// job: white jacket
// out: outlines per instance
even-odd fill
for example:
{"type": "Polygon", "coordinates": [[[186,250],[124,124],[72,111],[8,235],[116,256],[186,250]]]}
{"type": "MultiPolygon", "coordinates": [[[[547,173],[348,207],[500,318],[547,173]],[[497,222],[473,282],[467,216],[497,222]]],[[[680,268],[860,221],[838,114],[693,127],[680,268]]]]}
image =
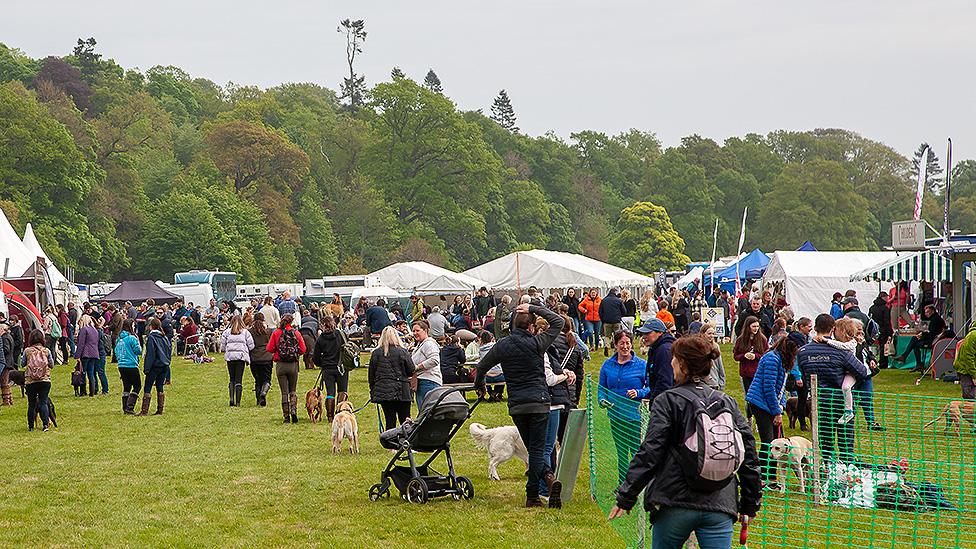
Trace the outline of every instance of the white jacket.
{"type": "Polygon", "coordinates": [[[428,336],[425,340],[416,347],[412,354],[412,359],[416,367],[417,375],[418,379],[430,380],[435,382],[440,386],[443,382],[440,366],[440,347],[433,338],[428,336]]]}
{"type": "Polygon", "coordinates": [[[225,360],[229,362],[234,360],[243,361],[250,364],[250,352],[254,347],[254,340],[249,330],[242,330],[241,333],[234,335],[229,328],[220,335],[220,349],[224,354],[225,360]]]}

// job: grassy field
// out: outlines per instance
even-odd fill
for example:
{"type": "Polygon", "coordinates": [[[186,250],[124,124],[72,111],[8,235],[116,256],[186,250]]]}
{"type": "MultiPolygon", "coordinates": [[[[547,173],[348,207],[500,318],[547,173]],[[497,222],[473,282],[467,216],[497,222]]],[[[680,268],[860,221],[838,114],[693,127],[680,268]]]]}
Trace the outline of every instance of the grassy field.
{"type": "MultiPolygon", "coordinates": [[[[395,499],[370,503],[366,494],[391,455],[379,446],[374,407],[360,413],[362,455],[331,455],[327,424],[311,425],[302,410],[300,425],[281,425],[277,387],[270,392],[268,408],[257,408],[246,391],[242,408],[227,407],[227,370],[220,359],[215,364],[195,365],[176,360],[164,416],[126,417],[120,413],[120,383],[110,370],[111,395],[91,398],[72,397],[67,366],[55,369],[52,396],[58,407],[60,428],[47,432],[26,432],[26,402],[15,387],[15,406],[0,411],[0,461],[6,465],[0,482],[0,547],[180,546],[267,547],[344,544],[353,547],[393,545],[464,547],[532,546],[537,547],[620,547],[624,545],[587,493],[585,465],[574,500],[558,511],[524,509],[522,465],[511,461],[500,468],[501,482],[487,480],[487,454],[475,448],[465,429],[455,439],[455,462],[458,472],[473,479],[476,495],[472,501],[436,500],[421,507],[395,499]]],[[[876,391],[957,397],[958,386],[928,381],[918,388],[908,373],[887,371],[876,377],[876,391]]],[[[788,516],[840,523],[849,514],[820,509],[803,514],[804,500],[773,498],[768,503],[769,520],[780,526],[788,516]]],[[[511,424],[504,404],[484,404],[477,409],[473,420],[492,426],[511,424]]],[[[352,373],[351,398],[359,406],[368,398],[364,369],[352,373]]],[[[778,533],[775,545],[823,547],[835,545],[815,538],[785,540],[778,533]]],[[[726,355],[730,394],[742,400],[733,361],[726,355]]],[[[316,371],[302,370],[299,384],[303,391],[313,386],[316,371]]],[[[919,444],[918,439],[901,437],[897,447],[906,450],[919,444]]],[[[933,449],[940,445],[938,436],[920,434],[933,449]]],[[[590,373],[597,374],[601,358],[586,365],[590,373]]],[[[849,519],[850,529],[858,530],[860,520],[849,519]]],[[[912,420],[921,415],[902,410],[912,420]]]]}

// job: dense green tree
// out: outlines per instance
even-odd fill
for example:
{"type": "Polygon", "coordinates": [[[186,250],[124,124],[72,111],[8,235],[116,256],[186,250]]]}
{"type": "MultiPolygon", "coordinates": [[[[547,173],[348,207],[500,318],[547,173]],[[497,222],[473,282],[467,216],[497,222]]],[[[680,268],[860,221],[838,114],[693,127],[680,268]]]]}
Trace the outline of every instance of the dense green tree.
{"type": "Polygon", "coordinates": [[[688,162],[699,166],[704,170],[706,178],[715,179],[723,170],[735,170],[739,168],[736,157],[732,152],[722,148],[713,140],[695,134],[682,138],[681,146],[677,148],[685,157],[688,162]]]}
{"type": "Polygon", "coordinates": [[[28,56],[18,49],[9,47],[0,42],[0,83],[15,80],[27,85],[33,81],[40,67],[39,63],[28,56]]]}
{"type": "Polygon", "coordinates": [[[394,80],[406,78],[405,74],[398,66],[394,66],[391,72],[391,79],[394,80]]]}
{"type": "Polygon", "coordinates": [[[572,253],[582,253],[582,248],[576,237],[573,227],[573,223],[570,217],[569,211],[562,204],[556,203],[549,203],[548,206],[550,219],[549,240],[547,245],[547,249],[572,253]]]}
{"type": "Polygon", "coordinates": [[[770,188],[772,180],[782,169],[784,160],[774,152],[763,136],[751,133],[743,137],[730,137],[723,143],[723,149],[734,155],[739,171],[750,174],[758,183],[762,192],[767,192],[770,188]]]}
{"type": "Polygon", "coordinates": [[[622,210],[616,224],[616,228],[609,241],[609,258],[612,263],[621,267],[649,275],[661,269],[670,270],[681,270],[691,261],[684,251],[685,244],[673,226],[665,208],[649,202],[637,202],[622,210]]]}
{"type": "Polygon", "coordinates": [[[529,246],[535,248],[545,248],[549,242],[550,208],[539,185],[531,181],[513,181],[504,184],[502,188],[505,201],[505,209],[509,217],[509,222],[517,241],[520,246],[529,246]]]}
{"type": "Polygon", "coordinates": [[[79,66],[81,72],[90,83],[94,83],[94,79],[98,71],[99,63],[101,59],[101,54],[95,52],[95,47],[97,43],[93,36],[86,39],[78,38],[77,44],[73,50],[73,55],[79,66]]]}
{"type": "Polygon", "coordinates": [[[814,159],[804,163],[788,165],[774,182],[774,189],[764,199],[760,206],[754,227],[755,232],[762,235],[762,241],[767,249],[780,250],[794,249],[806,240],[813,240],[821,250],[852,250],[877,249],[869,233],[869,222],[864,213],[869,210],[867,200],[857,194],[849,180],[843,165],[838,162],[814,159]]]}
{"type": "Polygon", "coordinates": [[[307,175],[309,167],[309,157],[285,137],[259,124],[237,121],[231,121],[215,125],[207,136],[207,151],[210,158],[219,170],[233,183],[235,190],[240,192],[259,184],[278,185],[289,194],[300,186],[302,179],[307,175]]]}
{"type": "Polygon", "coordinates": [[[686,246],[686,254],[698,260],[707,259],[711,254],[715,213],[719,207],[739,210],[738,206],[726,202],[722,193],[714,184],[706,179],[704,169],[687,161],[682,153],[676,149],[668,149],[655,163],[649,172],[645,185],[646,195],[649,201],[666,208],[677,231],[683,236],[686,246]]]}
{"type": "Polygon", "coordinates": [[[323,207],[323,199],[313,185],[307,185],[297,199],[298,203],[297,215],[295,219],[299,229],[299,246],[296,252],[299,270],[298,279],[313,278],[336,274],[338,267],[338,255],[335,236],[330,221],[326,216],[323,207]]]}
{"type": "Polygon", "coordinates": [[[516,123],[517,119],[512,105],[506,90],[502,89],[494,100],[491,109],[491,118],[503,128],[513,133],[518,133],[519,129],[516,123]]]}

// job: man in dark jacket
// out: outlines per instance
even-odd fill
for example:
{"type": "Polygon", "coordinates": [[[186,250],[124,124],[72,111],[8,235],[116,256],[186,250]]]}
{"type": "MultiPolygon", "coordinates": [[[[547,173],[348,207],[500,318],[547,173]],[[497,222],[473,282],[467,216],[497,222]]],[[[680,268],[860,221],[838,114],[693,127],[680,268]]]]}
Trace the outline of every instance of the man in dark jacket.
{"type": "Polygon", "coordinates": [[[868,344],[873,344],[879,334],[878,326],[874,325],[869,317],[859,309],[859,303],[856,297],[845,297],[842,301],[844,316],[850,317],[860,321],[864,330],[865,338],[868,344]]]}
{"type": "Polygon", "coordinates": [[[365,312],[364,316],[367,329],[364,334],[364,345],[371,345],[372,341],[372,336],[378,337],[384,328],[392,325],[386,307],[386,303],[384,299],[380,298],[375,305],[368,308],[365,312]]]}
{"type": "Polygon", "coordinates": [[[888,358],[885,352],[886,345],[893,335],[891,325],[890,310],[887,305],[888,294],[882,291],[874,301],[869,310],[869,315],[879,327],[878,343],[880,358],[880,368],[884,369],[888,368],[888,358]]]}
{"type": "Polygon", "coordinates": [[[545,447],[551,401],[544,368],[543,355],[560,334],[564,321],[560,315],[541,306],[521,304],[515,310],[511,324],[511,335],[498,341],[478,363],[475,385],[480,394],[484,394],[486,373],[495,365],[501,365],[509,395],[508,402],[509,412],[528,451],[529,457],[529,467],[526,488],[526,507],[543,506],[539,497],[540,479],[545,481],[549,489],[549,508],[561,508],[561,484],[543,458],[545,447]],[[538,314],[550,325],[546,331],[536,334],[534,323],[538,314]]]}
{"type": "Polygon", "coordinates": [[[643,322],[636,332],[641,335],[644,344],[649,347],[647,363],[648,373],[648,386],[650,390],[648,399],[652,401],[659,395],[672,387],[674,383],[671,348],[675,338],[669,332],[661,319],[653,318],[643,322]]]}
{"type": "Polygon", "coordinates": [[[934,342],[940,338],[947,327],[945,322],[937,312],[934,305],[929,304],[924,307],[920,320],[922,320],[923,332],[916,336],[912,336],[905,351],[899,356],[894,359],[899,362],[905,362],[909,353],[913,353],[915,360],[915,366],[912,371],[924,371],[928,366],[922,362],[921,355],[921,348],[932,349],[934,342]]]}
{"type": "Polygon", "coordinates": [[[495,309],[495,314],[493,324],[495,339],[498,340],[509,335],[510,331],[510,323],[512,314],[511,309],[511,304],[512,298],[508,295],[503,295],[495,309]]]}
{"type": "Polygon", "coordinates": [[[765,334],[767,338],[771,335],[772,329],[773,319],[762,314],[762,302],[760,296],[754,296],[750,303],[749,307],[744,311],[739,310],[734,328],[734,333],[736,337],[741,336],[741,331],[746,319],[750,317],[756,317],[759,321],[761,330],[765,334]]]}
{"type": "Polygon", "coordinates": [[[839,424],[838,420],[843,413],[845,407],[841,390],[844,376],[849,373],[859,380],[866,379],[869,375],[866,367],[849,352],[815,340],[829,338],[833,331],[835,321],[830,314],[821,314],[816,317],[814,328],[817,335],[814,340],[799,350],[797,360],[805,385],[810,386],[811,375],[817,375],[818,401],[818,429],[820,441],[820,448],[824,459],[829,461],[834,457],[835,439],[839,460],[848,464],[854,460],[854,431],[853,422],[839,424]]]}
{"type": "Polygon", "coordinates": [[[473,300],[473,302],[477,319],[483,324],[489,310],[493,304],[491,295],[490,297],[486,287],[482,287],[477,292],[473,300]]]}
{"type": "Polygon", "coordinates": [[[609,356],[609,343],[612,339],[615,332],[621,329],[622,325],[622,319],[626,314],[626,310],[622,301],[618,296],[616,288],[613,288],[601,302],[598,311],[601,323],[603,324],[604,346],[604,356],[609,356]]]}

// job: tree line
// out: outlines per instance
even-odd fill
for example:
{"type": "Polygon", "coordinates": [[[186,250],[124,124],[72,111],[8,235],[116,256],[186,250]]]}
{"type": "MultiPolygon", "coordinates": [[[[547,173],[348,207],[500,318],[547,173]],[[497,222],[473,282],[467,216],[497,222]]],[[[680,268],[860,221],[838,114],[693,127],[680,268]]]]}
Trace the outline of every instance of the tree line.
{"type": "MultiPolygon", "coordinates": [[[[821,249],[877,249],[890,243],[890,221],[910,218],[921,150],[909,160],[884,144],[845,130],[779,131],[728,138],[722,143],[693,134],[676,146],[665,148],[653,133],[634,129],[614,135],[584,129],[564,139],[551,133],[532,137],[519,130],[514,102],[503,88],[488,112],[460,110],[448,96],[450,85],[431,69],[419,83],[394,66],[389,77],[369,88],[354,64],[366,45],[365,22],[346,20],[337,29],[346,37],[349,73],[335,91],[312,83],[289,83],[266,89],[230,83],[222,86],[169,65],[127,70],[98,52],[96,39],[80,39],[69,55],[36,59],[0,43],[0,207],[19,231],[32,221],[39,241],[56,264],[73,266],[80,281],[170,277],[174,271],[196,268],[235,270],[243,282],[287,281],[330,274],[366,272],[399,260],[423,260],[455,269],[465,269],[514,250],[540,248],[582,253],[645,273],[680,268],[690,259],[705,260],[711,255],[714,223],[719,222],[718,254],[734,254],[744,206],[751,211],[746,246],[790,250],[809,239],[821,249]]],[[[971,231],[976,220],[976,162],[967,159],[952,166],[953,227],[971,231]]],[[[944,174],[935,153],[930,151],[925,216],[939,227],[944,174]]]]}

